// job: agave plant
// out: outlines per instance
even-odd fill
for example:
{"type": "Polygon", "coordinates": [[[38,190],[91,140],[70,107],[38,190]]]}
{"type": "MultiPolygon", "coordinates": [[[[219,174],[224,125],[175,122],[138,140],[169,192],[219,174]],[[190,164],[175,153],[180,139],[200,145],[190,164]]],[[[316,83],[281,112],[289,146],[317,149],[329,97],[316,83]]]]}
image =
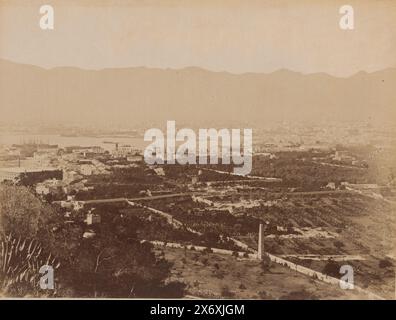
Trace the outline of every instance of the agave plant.
{"type": "Polygon", "coordinates": [[[18,239],[10,234],[0,238],[1,247],[0,250],[0,291],[7,292],[9,288],[18,286],[31,288],[34,291],[38,290],[38,286],[41,275],[40,272],[40,268],[45,265],[51,266],[55,269],[59,268],[60,264],[53,255],[45,253],[41,245],[35,240],[30,240],[18,238],[18,239]]]}

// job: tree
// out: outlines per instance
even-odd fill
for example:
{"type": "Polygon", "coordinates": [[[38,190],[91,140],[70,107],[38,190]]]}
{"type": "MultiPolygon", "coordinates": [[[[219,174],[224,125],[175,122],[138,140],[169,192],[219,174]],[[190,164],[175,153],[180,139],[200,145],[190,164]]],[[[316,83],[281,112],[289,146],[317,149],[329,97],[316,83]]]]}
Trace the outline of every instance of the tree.
{"type": "Polygon", "coordinates": [[[37,295],[37,278],[39,274],[38,270],[45,264],[51,265],[54,269],[60,266],[59,260],[56,259],[50,245],[52,241],[52,228],[61,223],[60,219],[62,216],[48,205],[41,203],[26,187],[9,185],[0,185],[0,233],[1,249],[0,254],[4,255],[0,259],[3,267],[0,276],[0,281],[5,292],[14,296],[37,295]]]}
{"type": "Polygon", "coordinates": [[[331,259],[329,259],[323,270],[323,274],[324,273],[333,277],[339,277],[339,272],[340,268],[338,264],[338,263],[331,259]]]}
{"type": "Polygon", "coordinates": [[[64,226],[56,232],[57,235],[53,244],[55,252],[59,253],[66,265],[62,269],[62,277],[66,288],[72,288],[74,296],[83,297],[159,297],[163,296],[176,297],[182,297],[184,290],[184,284],[166,283],[170,270],[171,265],[162,257],[156,256],[150,243],[141,243],[136,237],[136,230],[133,219],[121,218],[115,210],[113,219],[107,219],[106,223],[102,223],[94,228],[95,238],[85,240],[82,236],[84,229],[81,225],[77,223],[64,226]],[[72,239],[69,235],[74,235],[72,239]]]}
{"type": "Polygon", "coordinates": [[[49,179],[53,179],[53,178],[61,180],[63,176],[63,174],[62,170],[58,170],[54,171],[32,172],[26,173],[22,173],[19,178],[18,183],[18,185],[25,186],[31,186],[49,179]]]}
{"type": "Polygon", "coordinates": [[[39,232],[43,229],[49,219],[53,218],[52,215],[53,211],[50,207],[45,205],[38,199],[25,187],[18,186],[0,185],[0,235],[5,235],[12,234],[17,237],[20,236],[24,238],[33,238],[37,237],[39,232]]]}
{"type": "Polygon", "coordinates": [[[41,203],[27,188],[19,186],[0,186],[0,236],[4,237],[11,234],[17,239],[24,239],[36,242],[38,247],[42,247],[42,252],[55,253],[61,267],[57,270],[56,277],[57,295],[85,297],[182,297],[185,287],[183,283],[165,282],[170,273],[171,264],[162,257],[157,257],[150,243],[141,243],[136,237],[136,220],[120,215],[117,209],[98,211],[104,218],[101,224],[94,226],[95,237],[91,239],[82,238],[86,227],[83,213],[74,214],[72,223],[65,221],[64,215],[48,205],[41,203]]]}

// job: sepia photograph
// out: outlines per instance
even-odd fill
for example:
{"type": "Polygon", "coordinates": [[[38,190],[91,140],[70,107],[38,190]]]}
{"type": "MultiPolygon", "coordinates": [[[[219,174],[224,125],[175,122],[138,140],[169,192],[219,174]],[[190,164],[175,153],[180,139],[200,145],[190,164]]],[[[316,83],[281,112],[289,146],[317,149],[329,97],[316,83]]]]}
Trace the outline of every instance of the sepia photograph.
{"type": "Polygon", "coordinates": [[[145,316],[187,317],[188,313],[199,315],[243,316],[247,309],[246,300],[396,300],[396,0],[0,0],[0,300],[94,300],[111,299],[151,301],[145,316]],[[197,301],[189,310],[181,302],[197,301]]]}

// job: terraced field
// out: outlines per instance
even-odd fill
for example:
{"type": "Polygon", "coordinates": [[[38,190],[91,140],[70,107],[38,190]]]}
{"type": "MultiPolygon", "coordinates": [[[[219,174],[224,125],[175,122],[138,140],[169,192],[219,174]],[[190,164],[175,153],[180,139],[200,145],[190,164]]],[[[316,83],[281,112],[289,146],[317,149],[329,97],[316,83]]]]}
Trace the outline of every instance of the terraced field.
{"type": "Polygon", "coordinates": [[[388,298],[394,298],[394,262],[390,257],[395,251],[395,236],[392,232],[396,227],[395,205],[379,199],[375,200],[358,194],[347,192],[294,194],[289,192],[277,193],[254,191],[256,192],[239,193],[239,202],[242,198],[246,205],[242,209],[235,205],[235,195],[208,197],[207,202],[190,199],[150,202],[151,206],[169,213],[190,227],[202,232],[219,234],[233,237],[247,244],[252,248],[257,248],[259,222],[265,224],[265,251],[278,255],[295,255],[288,260],[334,276],[339,276],[327,265],[332,264],[334,270],[344,264],[350,264],[354,268],[355,284],[388,298]],[[311,255],[324,256],[335,255],[358,256],[362,258],[357,260],[352,258],[341,261],[330,261],[326,258],[313,260],[305,258],[301,260],[297,255],[311,255]]]}

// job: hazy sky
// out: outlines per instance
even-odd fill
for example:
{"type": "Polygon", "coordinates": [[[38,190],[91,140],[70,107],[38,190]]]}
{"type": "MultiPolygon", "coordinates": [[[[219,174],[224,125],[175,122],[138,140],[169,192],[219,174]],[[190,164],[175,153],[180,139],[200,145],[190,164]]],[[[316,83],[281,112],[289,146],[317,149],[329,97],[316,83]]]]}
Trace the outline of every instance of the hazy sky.
{"type": "Polygon", "coordinates": [[[268,1],[248,0],[157,0],[143,1],[121,0],[62,0],[0,0],[0,58],[46,67],[63,66],[75,66],[88,69],[98,69],[112,67],[142,66],[164,68],[179,68],[194,66],[216,71],[227,71],[235,73],[252,72],[270,72],[283,68],[305,73],[324,72],[339,76],[347,76],[362,70],[370,72],[390,67],[396,67],[396,1],[392,0],[320,0],[268,1]],[[52,4],[55,10],[55,30],[45,32],[39,28],[39,7],[43,4],[52,4]],[[352,5],[355,12],[355,29],[347,31],[339,29],[339,7],[345,4],[352,5]]]}

